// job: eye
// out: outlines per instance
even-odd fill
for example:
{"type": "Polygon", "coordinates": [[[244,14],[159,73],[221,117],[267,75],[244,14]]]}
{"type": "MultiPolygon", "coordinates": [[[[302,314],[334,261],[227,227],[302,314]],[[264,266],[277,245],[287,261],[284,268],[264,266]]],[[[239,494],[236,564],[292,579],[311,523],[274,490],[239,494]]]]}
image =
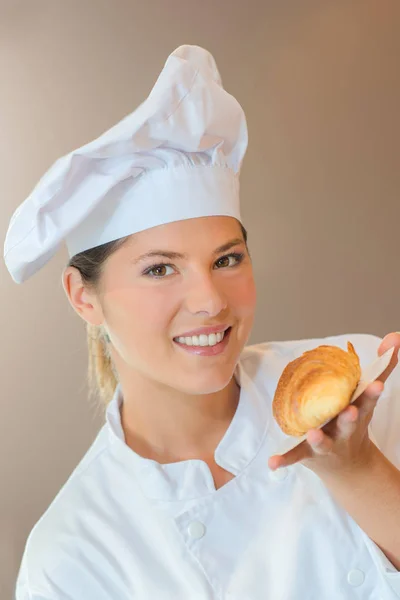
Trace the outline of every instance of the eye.
{"type": "Polygon", "coordinates": [[[166,272],[168,268],[173,269],[171,265],[165,264],[159,264],[153,266],[146,270],[143,274],[155,278],[163,278],[170,274],[172,274],[166,272]]]}
{"type": "Polygon", "coordinates": [[[217,268],[235,267],[243,261],[244,255],[243,253],[232,253],[221,257],[217,260],[215,264],[219,266],[217,268]],[[233,265],[231,262],[230,264],[230,259],[233,259],[233,265]]]}

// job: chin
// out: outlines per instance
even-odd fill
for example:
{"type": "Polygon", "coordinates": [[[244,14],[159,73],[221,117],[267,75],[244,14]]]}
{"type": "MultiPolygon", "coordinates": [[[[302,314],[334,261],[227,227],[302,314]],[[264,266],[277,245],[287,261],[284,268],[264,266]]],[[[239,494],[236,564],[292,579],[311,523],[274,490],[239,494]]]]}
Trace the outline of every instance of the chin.
{"type": "Polygon", "coordinates": [[[216,393],[224,389],[230,382],[233,376],[234,368],[229,369],[225,367],[214,373],[193,375],[192,377],[181,378],[179,384],[179,388],[189,394],[196,395],[203,395],[216,393]]]}

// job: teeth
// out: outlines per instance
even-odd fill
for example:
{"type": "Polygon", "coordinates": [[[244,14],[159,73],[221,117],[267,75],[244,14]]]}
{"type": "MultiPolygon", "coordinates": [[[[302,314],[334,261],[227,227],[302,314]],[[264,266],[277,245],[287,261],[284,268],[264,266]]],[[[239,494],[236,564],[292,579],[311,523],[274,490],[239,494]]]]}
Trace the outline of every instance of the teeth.
{"type": "Polygon", "coordinates": [[[179,343],[184,344],[190,346],[213,346],[222,341],[225,334],[224,332],[214,334],[186,337],[178,337],[177,340],[179,343]]]}
{"type": "Polygon", "coordinates": [[[199,342],[200,346],[214,345],[216,342],[216,338],[215,334],[210,334],[209,336],[207,335],[200,335],[199,338],[199,342]]]}

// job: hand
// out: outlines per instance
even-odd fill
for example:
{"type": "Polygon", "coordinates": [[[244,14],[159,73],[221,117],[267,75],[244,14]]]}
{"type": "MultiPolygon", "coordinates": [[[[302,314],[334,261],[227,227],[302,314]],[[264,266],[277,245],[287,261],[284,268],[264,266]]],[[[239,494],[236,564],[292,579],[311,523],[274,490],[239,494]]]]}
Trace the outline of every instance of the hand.
{"type": "Polygon", "coordinates": [[[368,386],[362,395],[322,429],[312,429],[307,432],[307,439],[295,448],[284,454],[271,456],[268,462],[269,467],[274,470],[281,467],[286,467],[299,462],[316,473],[328,473],[341,472],[354,469],[361,465],[366,465],[375,447],[368,435],[368,427],[378,400],[384,389],[384,384],[398,362],[398,355],[400,347],[400,332],[387,334],[378,348],[378,357],[393,346],[396,348],[389,366],[379,378],[368,386]]]}

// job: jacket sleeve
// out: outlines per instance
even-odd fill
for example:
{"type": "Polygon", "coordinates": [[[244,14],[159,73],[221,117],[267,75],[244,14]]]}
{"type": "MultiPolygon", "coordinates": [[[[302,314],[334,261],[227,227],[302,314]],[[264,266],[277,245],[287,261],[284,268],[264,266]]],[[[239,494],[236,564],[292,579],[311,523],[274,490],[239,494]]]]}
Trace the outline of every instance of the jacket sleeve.
{"type": "Polygon", "coordinates": [[[44,593],[38,590],[34,590],[31,586],[28,574],[27,559],[26,552],[24,552],[15,587],[15,594],[14,596],[15,600],[68,600],[63,596],[53,593],[50,595],[46,592],[44,593]]]}

